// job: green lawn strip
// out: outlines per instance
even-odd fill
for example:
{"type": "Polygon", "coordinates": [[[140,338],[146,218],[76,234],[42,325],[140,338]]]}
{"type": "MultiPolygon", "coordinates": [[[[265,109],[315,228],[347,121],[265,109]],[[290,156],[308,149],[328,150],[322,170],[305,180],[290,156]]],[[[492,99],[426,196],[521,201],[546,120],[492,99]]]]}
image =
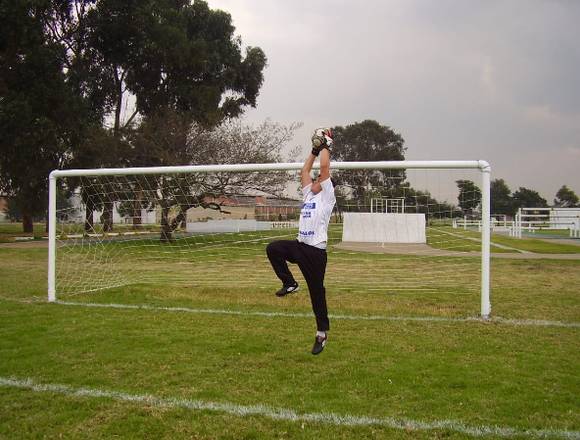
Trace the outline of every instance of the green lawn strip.
{"type": "MultiPolygon", "coordinates": [[[[424,278],[424,285],[443,283],[443,287],[425,291],[407,291],[388,287],[393,273],[389,272],[370,275],[370,268],[374,267],[375,261],[369,253],[367,267],[360,262],[358,271],[350,273],[348,266],[330,264],[326,280],[329,309],[334,314],[406,316],[437,316],[456,317],[477,316],[479,312],[480,291],[479,273],[468,274],[462,285],[450,285],[445,278],[446,273],[430,275],[424,278]],[[369,284],[369,278],[374,278],[374,284],[369,284]]],[[[242,267],[235,270],[230,269],[225,280],[219,273],[200,285],[194,274],[185,285],[172,285],[170,279],[165,283],[156,282],[108,290],[99,293],[72,296],[75,301],[86,296],[88,301],[142,303],[163,306],[171,305],[199,308],[232,308],[238,310],[285,311],[310,312],[310,304],[305,282],[296,267],[291,266],[303,290],[282,301],[272,294],[279,286],[279,282],[265,265],[260,276],[250,276],[257,266],[242,267]],[[239,285],[243,280],[246,284],[239,285]]],[[[580,261],[534,260],[494,260],[491,267],[492,281],[491,285],[493,313],[506,318],[559,320],[570,322],[580,322],[580,310],[578,306],[577,287],[580,283],[580,261]]],[[[413,274],[414,264],[412,259],[408,271],[413,274]]],[[[401,261],[391,263],[397,267],[403,265],[401,261]]]]}
{"type": "MultiPolygon", "coordinates": [[[[570,236],[570,231],[567,229],[541,229],[533,232],[532,235],[538,235],[542,236],[543,235],[551,237],[554,236],[561,238],[569,238],[570,236]]],[[[529,234],[528,232],[524,231],[522,233],[529,234]]]]}
{"type": "Polygon", "coordinates": [[[578,294],[578,287],[580,283],[580,261],[572,260],[507,260],[493,259],[491,269],[491,290],[492,314],[504,317],[524,319],[552,320],[568,322],[580,322],[580,306],[578,294]]]}
{"type": "MultiPolygon", "coordinates": [[[[89,233],[93,235],[99,235],[101,239],[103,238],[123,236],[129,237],[140,236],[145,236],[158,237],[161,229],[160,225],[152,225],[144,224],[137,227],[127,224],[115,224],[110,234],[103,234],[102,224],[96,223],[89,233]],[[143,235],[140,233],[148,233],[143,235]]],[[[22,223],[0,223],[0,243],[14,242],[17,237],[33,237],[37,240],[48,236],[45,223],[34,223],[32,233],[23,232],[22,223]]],[[[59,239],[66,239],[70,236],[85,235],[84,223],[72,223],[68,224],[57,224],[57,235],[59,239]]]]}
{"type": "MultiPolygon", "coordinates": [[[[0,234],[18,234],[23,233],[23,228],[22,223],[18,222],[0,222],[0,234]]],[[[35,233],[44,232],[46,225],[45,223],[34,223],[33,226],[35,233]]]]}
{"type": "MultiPolygon", "coordinates": [[[[458,252],[481,252],[481,233],[449,227],[435,227],[427,229],[427,244],[436,249],[446,250],[458,252]]],[[[496,246],[493,239],[490,244],[490,251],[493,253],[512,253],[518,251],[511,249],[507,249],[500,246],[496,246]]]]}
{"type": "MultiPolygon", "coordinates": [[[[502,251],[497,246],[493,246],[494,243],[516,249],[535,253],[558,254],[569,254],[580,253],[580,246],[558,243],[553,243],[542,240],[531,238],[523,238],[521,239],[500,234],[492,234],[491,238],[492,252],[509,252],[508,248],[502,251]]],[[[452,234],[465,237],[466,240],[471,239],[481,240],[481,233],[475,231],[463,230],[458,228],[444,227],[438,227],[434,229],[441,231],[440,234],[452,234]]],[[[474,249],[477,247],[477,243],[473,243],[474,249]]],[[[437,244],[430,244],[435,248],[437,244]]]]}
{"type": "Polygon", "coordinates": [[[16,237],[27,237],[33,239],[40,239],[47,235],[46,230],[46,225],[43,223],[35,223],[33,226],[33,232],[27,233],[23,232],[22,223],[0,223],[0,243],[8,243],[16,241],[16,237]]]}
{"type": "MultiPolygon", "coordinates": [[[[269,291],[258,292],[247,290],[230,293],[213,289],[195,290],[181,287],[172,289],[170,299],[163,293],[167,290],[159,286],[127,286],[124,291],[114,290],[99,293],[60,298],[66,302],[108,304],[124,304],[132,306],[145,306],[162,309],[184,308],[195,313],[210,313],[214,311],[224,314],[233,313],[256,315],[263,313],[275,315],[286,314],[302,319],[311,320],[312,312],[308,292],[304,290],[283,299],[274,296],[274,287],[269,291]]],[[[330,316],[342,321],[347,317],[365,319],[380,317],[387,319],[391,317],[430,317],[453,318],[474,317],[478,315],[479,300],[477,296],[460,296],[456,299],[450,295],[436,295],[378,296],[355,296],[347,292],[334,293],[329,289],[327,299],[330,316]]]]}
{"type": "MultiPolygon", "coordinates": [[[[479,314],[479,262],[476,258],[462,282],[458,284],[446,271],[439,273],[439,263],[450,259],[434,259],[422,260],[423,264],[433,261],[431,272],[425,273],[427,267],[410,258],[391,260],[388,256],[363,253],[356,255],[356,261],[348,255],[330,253],[327,281],[329,312],[336,315],[357,315],[471,317],[479,314]],[[387,287],[399,272],[406,276],[416,274],[421,277],[421,285],[442,286],[427,290],[404,290],[387,287]]],[[[226,273],[218,260],[208,263],[199,262],[200,267],[194,271],[187,266],[180,272],[162,272],[158,263],[148,270],[142,264],[134,268],[135,284],[78,295],[59,293],[58,298],[69,301],[89,301],[109,303],[147,304],[162,307],[179,307],[225,309],[249,311],[312,313],[307,288],[297,268],[291,266],[302,288],[300,292],[281,301],[272,294],[280,285],[263,256],[259,265],[250,260],[240,263],[232,256],[226,273]],[[145,275],[152,279],[148,284],[141,281],[145,275]]],[[[492,314],[506,318],[554,320],[568,322],[580,322],[580,310],[578,306],[577,287],[580,283],[580,262],[551,260],[512,260],[492,259],[492,314]]],[[[46,249],[0,249],[1,296],[16,299],[46,298],[46,249]]],[[[92,264],[71,272],[78,280],[89,275],[92,264]]]]}
{"type": "MultiPolygon", "coordinates": [[[[238,390],[239,401],[214,393],[209,384],[200,398],[250,404],[244,397],[252,395],[252,389],[257,389],[256,399],[262,393],[268,394],[271,381],[275,383],[274,391],[285,399],[272,402],[272,406],[293,407],[303,403],[304,399],[287,403],[285,398],[292,394],[273,379],[275,371],[286,369],[279,356],[272,359],[270,352],[272,346],[292,346],[290,362],[312,370],[308,363],[311,357],[308,353],[313,324],[312,318],[269,318],[250,316],[212,315],[148,311],[99,309],[45,305],[51,313],[30,314],[26,310],[43,310],[41,305],[17,305],[3,300],[0,304],[0,312],[23,307],[17,314],[22,325],[31,322],[42,327],[30,341],[20,340],[19,334],[2,334],[1,338],[13,343],[11,355],[18,358],[24,353],[24,359],[38,351],[35,344],[48,338],[53,350],[71,344],[78,349],[85,347],[85,351],[70,353],[68,349],[56,357],[49,347],[38,356],[48,356],[54,371],[61,370],[56,366],[64,363],[66,372],[92,368],[109,370],[125,379],[132,374],[124,372],[127,364],[137,363],[142,370],[151,360],[160,371],[173,370],[170,366],[175,358],[178,364],[187,363],[181,355],[182,350],[187,351],[189,346],[181,337],[184,332],[188,338],[193,334],[205,341],[200,347],[193,343],[188,355],[196,358],[209,354],[210,368],[198,366],[178,371],[176,384],[183,373],[185,377],[204,376],[211,370],[224,368],[231,373],[233,364],[238,363],[234,347],[242,347],[240,356],[263,358],[261,363],[242,365],[242,378],[252,384],[238,390]],[[120,317],[138,315],[137,321],[148,321],[151,325],[129,331],[132,325],[138,325],[130,319],[129,330],[122,325],[120,317]],[[252,383],[251,371],[268,371],[263,383],[252,383]],[[132,360],[123,358],[123,336],[129,341],[132,360]],[[167,322],[181,323],[186,327],[166,332],[167,322]],[[69,335],[57,336],[55,340],[50,339],[55,332],[74,333],[79,338],[72,340],[69,335]],[[103,345],[103,340],[111,340],[120,345],[118,349],[103,345]],[[170,346],[169,352],[159,354],[156,342],[163,346],[170,346]],[[136,343],[135,349],[131,348],[138,334],[144,336],[145,342],[136,343]],[[112,351],[113,355],[118,351],[119,361],[100,353],[112,351]],[[223,346],[223,342],[234,334],[232,346],[223,346]],[[149,359],[149,352],[158,353],[158,361],[149,359]],[[78,326],[85,316],[89,317],[86,325],[78,326]],[[69,327],[71,316],[75,324],[69,327]],[[89,323],[95,320],[99,323],[95,326],[89,323]],[[176,346],[171,346],[175,338],[178,342],[176,346]],[[34,349],[27,353],[30,344],[34,349]],[[286,329],[298,329],[290,333],[286,329]],[[190,329],[190,323],[197,323],[190,329]],[[216,346],[217,352],[211,355],[216,346]]],[[[299,407],[303,412],[318,412],[327,400],[337,405],[326,411],[353,413],[352,409],[361,406],[357,395],[367,393],[366,399],[376,400],[372,390],[378,389],[378,405],[382,408],[391,408],[393,401],[384,401],[381,395],[385,392],[376,376],[391,365],[380,364],[386,359],[399,359],[401,355],[392,351],[384,342],[389,341],[406,353],[404,347],[419,345],[412,350],[427,353],[430,346],[440,346],[442,342],[410,330],[418,326],[428,333],[458,335],[466,332],[474,346],[481,345],[480,336],[474,338],[473,333],[481,325],[474,323],[457,323],[453,324],[396,322],[350,321],[336,319],[332,321],[333,331],[331,341],[348,348],[348,352],[335,352],[327,358],[340,353],[346,359],[373,358],[373,353],[359,350],[366,345],[375,346],[374,337],[379,339],[379,359],[359,367],[367,373],[352,370],[334,358],[329,371],[338,370],[338,377],[347,382],[354,377],[356,385],[352,390],[334,383],[344,395],[354,394],[353,401],[342,407],[333,390],[322,389],[322,399],[312,407],[299,407]],[[410,339],[400,333],[399,329],[407,329],[410,339]],[[361,343],[360,332],[364,335],[361,343]]],[[[537,319],[549,319],[576,322],[580,321],[576,287],[580,276],[579,265],[576,261],[518,260],[492,260],[492,295],[493,313],[506,318],[537,319]]],[[[220,287],[199,287],[158,283],[134,285],[93,294],[77,295],[63,299],[83,301],[148,304],[164,307],[183,307],[302,313],[309,314],[310,306],[306,291],[280,301],[271,294],[277,283],[274,277],[263,283],[250,284],[241,289],[228,287],[235,280],[230,272],[220,287]]],[[[400,294],[364,289],[340,289],[340,284],[335,284],[328,292],[330,312],[336,314],[419,316],[473,316],[477,314],[479,298],[477,292],[473,295],[463,295],[448,291],[419,294],[400,294]]],[[[18,299],[27,299],[40,293],[44,296],[46,289],[46,249],[0,249],[0,270],[3,274],[0,296],[18,299]]],[[[480,391],[470,374],[457,366],[453,355],[445,362],[440,358],[431,359],[426,355],[421,357],[421,366],[411,364],[408,353],[401,356],[407,369],[417,371],[424,369],[438,377],[438,382],[425,386],[426,378],[406,377],[405,394],[401,399],[406,405],[398,414],[403,417],[431,420],[432,415],[428,410],[426,418],[414,413],[416,401],[438,399],[435,389],[443,387],[442,382],[453,383],[446,372],[449,367],[454,379],[457,369],[468,375],[464,384],[455,387],[477,390],[476,405],[495,405],[494,395],[480,391]],[[414,393],[420,396],[413,400],[414,393]]],[[[483,362],[496,363],[496,353],[501,361],[510,352],[522,358],[522,364],[527,362],[526,356],[517,354],[521,339],[527,334],[533,339],[540,335],[536,342],[541,346],[555,344],[559,336],[550,342],[542,337],[545,333],[555,335],[578,330],[552,327],[517,327],[503,324],[482,327],[497,329],[503,336],[494,335],[491,341],[500,341],[504,336],[509,347],[495,352],[492,347],[476,356],[478,364],[483,362]],[[519,336],[515,339],[510,336],[513,331],[519,336]],[[488,359],[480,358],[487,353],[488,359]]],[[[29,363],[31,370],[23,371],[25,375],[55,383],[75,384],[69,377],[59,377],[56,373],[45,378],[44,371],[35,367],[45,364],[40,357],[29,363]]],[[[412,259],[389,260],[389,257],[361,254],[356,256],[356,263],[369,270],[378,263],[398,264],[403,268],[412,259]]],[[[382,428],[363,428],[362,432],[371,438],[374,432],[389,438],[410,438],[403,433],[382,428]]],[[[208,415],[213,420],[223,418],[225,426],[217,429],[226,437],[229,433],[227,425],[235,422],[236,417],[208,415]]],[[[546,408],[534,411],[547,421],[536,426],[549,426],[548,419],[554,416],[548,400],[546,408]]],[[[504,384],[488,384],[496,388],[508,387],[510,393],[519,394],[520,382],[510,389],[510,377],[517,382],[513,373],[504,384]]],[[[106,373],[103,380],[93,385],[119,390],[117,379],[108,382],[106,373]]],[[[550,362],[551,355],[537,358],[538,365],[546,363],[546,368],[558,372],[550,362]]],[[[355,432],[344,428],[329,428],[328,433],[339,438],[345,432],[355,432]]],[[[275,427],[268,431],[270,437],[279,435],[279,425],[286,422],[264,422],[275,427]]],[[[336,276],[348,269],[348,259],[336,260],[339,271],[336,276]]],[[[173,394],[161,387],[144,391],[160,396],[173,394]]],[[[297,380],[309,383],[310,378],[296,373],[291,367],[288,372],[297,380]]],[[[243,429],[232,434],[233,439],[249,433],[250,438],[260,438],[243,429]]],[[[97,421],[96,433],[110,428],[109,423],[97,421]]],[[[76,386],[87,386],[82,377],[91,379],[88,372],[79,376],[76,386]]],[[[20,362],[9,362],[14,367],[13,376],[20,376],[20,362]]],[[[256,246],[250,250],[250,255],[260,255],[264,247],[256,246]]],[[[567,337],[557,343],[566,347],[576,341],[567,337]]],[[[456,352],[474,355],[468,348],[460,345],[456,352]]],[[[211,383],[227,382],[227,378],[221,376],[211,378],[211,383]]],[[[301,429],[295,432],[291,422],[288,427],[294,438],[303,433],[301,429]]],[[[139,390],[122,386],[120,390],[139,394],[139,390]]],[[[231,264],[236,263],[236,256],[225,254],[231,264]]],[[[578,383],[569,383],[567,389],[578,389],[578,383]]],[[[514,419],[503,424],[512,426],[521,419],[514,419]]],[[[556,381],[551,384],[559,390],[563,383],[556,381]]],[[[252,427],[251,422],[244,422],[238,425],[252,427]]],[[[490,424],[486,416],[479,423],[490,424]]],[[[418,411],[422,414],[425,408],[419,404],[418,411]]],[[[0,352],[0,359],[11,359],[0,352]]],[[[332,278],[327,278],[328,285],[333,286],[332,278]]],[[[572,366],[578,359],[571,355],[572,366]]],[[[247,271],[255,270],[255,266],[247,266],[247,271]]],[[[141,379],[140,386],[147,384],[146,379],[141,379]]],[[[517,407],[512,415],[521,415],[517,407]]],[[[556,407],[556,419],[562,415],[556,407]]],[[[397,370],[398,378],[406,373],[397,370]]],[[[318,397],[306,395],[315,402],[318,397]]],[[[537,383],[529,384],[525,386],[538,387],[537,383]]],[[[0,360],[0,367],[8,364],[0,360]]],[[[115,403],[118,408],[127,405],[115,403]]],[[[532,426],[523,422],[523,428],[532,426]]],[[[7,322],[2,315],[1,323],[7,322]]],[[[27,327],[21,331],[25,336],[27,327]]],[[[205,254],[202,260],[212,255],[205,254]]],[[[0,399],[4,392],[0,388],[0,399]]],[[[423,438],[431,438],[427,433],[423,438]]]]}
{"type": "MultiPolygon", "coordinates": [[[[140,253],[132,253],[127,244],[111,243],[104,247],[106,266],[94,264],[94,256],[90,251],[85,253],[81,247],[59,252],[58,258],[59,280],[71,280],[62,285],[64,293],[76,293],[86,288],[85,281],[91,280],[94,287],[115,287],[123,282],[135,283],[150,280],[155,284],[165,283],[169,286],[186,285],[194,290],[214,288],[225,292],[248,289],[259,292],[263,290],[273,291],[280,286],[265,255],[265,243],[255,243],[250,246],[212,247],[199,247],[197,252],[181,254],[177,248],[152,245],[140,253]]],[[[416,294],[426,291],[439,294],[471,294],[478,291],[480,264],[478,257],[419,257],[411,255],[396,255],[336,252],[332,250],[329,254],[327,282],[329,288],[341,292],[359,292],[382,296],[400,293],[405,294],[416,294]]],[[[299,270],[293,266],[296,277],[300,278],[299,270]]]]}
{"type": "MultiPolygon", "coordinates": [[[[432,248],[462,252],[477,252],[481,250],[480,240],[481,232],[443,226],[427,227],[427,242],[432,248]]],[[[499,234],[492,234],[491,251],[495,253],[509,253],[515,251],[496,246],[494,244],[506,246],[525,251],[537,253],[580,253],[580,246],[569,245],[560,243],[551,243],[531,238],[518,239],[499,234]]],[[[145,245],[159,245],[157,234],[160,228],[155,225],[148,225],[140,227],[137,231],[151,233],[146,235],[135,235],[135,231],[132,225],[115,225],[114,229],[112,234],[91,238],[95,241],[115,242],[122,246],[135,247],[145,245]]],[[[175,247],[204,242],[206,246],[226,241],[233,243],[237,240],[244,242],[248,240],[248,233],[208,234],[197,234],[192,236],[181,231],[176,231],[175,235],[177,239],[173,245],[175,247]]],[[[41,223],[34,224],[34,233],[23,233],[21,223],[0,223],[0,242],[9,242],[14,241],[15,237],[32,237],[39,238],[45,236],[45,224],[41,223]]],[[[276,237],[284,234],[288,240],[295,238],[297,229],[276,229],[268,231],[262,231],[253,234],[257,238],[276,237]]],[[[329,229],[329,245],[340,243],[342,236],[342,224],[332,224],[329,229]]],[[[83,233],[83,225],[65,225],[61,230],[65,239],[69,235],[83,233]]],[[[101,226],[97,224],[93,233],[101,235],[101,226]]],[[[565,238],[565,234],[558,231],[561,236],[565,238]]],[[[167,248],[172,244],[160,246],[167,248]]],[[[541,230],[540,235],[545,233],[541,230]]]]}
{"type": "Polygon", "coordinates": [[[0,248],[0,296],[7,296],[11,298],[16,298],[27,299],[34,296],[39,296],[46,297],[47,287],[47,249],[26,249],[0,248]]]}
{"type": "Polygon", "coordinates": [[[63,383],[71,386],[110,389],[137,394],[149,393],[161,397],[176,397],[252,405],[262,404],[305,412],[328,412],[378,417],[392,416],[427,421],[454,419],[464,423],[536,428],[579,429],[580,418],[575,409],[580,403],[576,391],[580,385],[576,369],[578,362],[578,329],[515,327],[491,324],[437,323],[334,322],[328,347],[320,358],[309,354],[314,323],[304,320],[174,314],[132,310],[91,310],[53,305],[24,305],[7,303],[0,308],[0,376],[30,377],[41,383],[63,383]]]}
{"type": "Polygon", "coordinates": [[[198,439],[288,439],[370,439],[385,438],[397,440],[431,439],[436,435],[449,439],[464,439],[464,434],[446,430],[426,431],[425,432],[386,428],[378,426],[335,426],[313,422],[273,420],[262,416],[246,416],[242,417],[214,411],[163,408],[137,403],[118,402],[107,398],[74,397],[51,393],[36,393],[26,390],[0,388],[0,438],[73,438],[94,439],[113,438],[198,439]]]}
{"type": "Polygon", "coordinates": [[[580,253],[580,246],[548,242],[549,241],[530,238],[524,238],[520,239],[511,237],[494,234],[492,238],[494,242],[519,249],[524,251],[547,254],[573,254],[580,253]]]}
{"type": "MultiPolygon", "coordinates": [[[[9,235],[15,235],[28,236],[32,234],[23,232],[22,223],[16,222],[12,222],[8,223],[4,222],[0,222],[0,236],[4,234],[9,235]]],[[[113,232],[142,231],[160,231],[160,225],[141,225],[136,228],[132,225],[124,224],[115,224],[113,227],[113,232]]],[[[68,233],[84,233],[84,223],[64,223],[59,225],[59,229],[68,233]]],[[[46,235],[46,223],[41,223],[37,222],[32,225],[34,230],[33,235],[46,235]]],[[[96,223],[93,229],[96,233],[102,233],[102,224],[96,223]]]]}

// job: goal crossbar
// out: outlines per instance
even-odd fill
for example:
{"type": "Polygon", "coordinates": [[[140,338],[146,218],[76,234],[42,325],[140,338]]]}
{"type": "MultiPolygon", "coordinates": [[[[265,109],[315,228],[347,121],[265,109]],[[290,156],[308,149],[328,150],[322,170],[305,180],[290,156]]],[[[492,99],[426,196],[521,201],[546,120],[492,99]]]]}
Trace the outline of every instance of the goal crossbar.
{"type": "MultiPolygon", "coordinates": [[[[109,168],[85,169],[55,170],[50,173],[50,178],[84,176],[99,176],[132,175],[193,173],[226,172],[241,172],[283,170],[300,170],[304,163],[265,163],[263,164],[236,164],[200,165],[149,167],[109,168]]],[[[331,169],[344,170],[385,169],[470,169],[491,170],[488,162],[481,160],[475,161],[379,161],[357,162],[331,162],[331,169]]],[[[319,169],[319,163],[314,163],[313,169],[319,169]]]]}
{"type": "MultiPolygon", "coordinates": [[[[303,167],[303,163],[263,163],[256,164],[187,165],[183,166],[108,168],[59,170],[52,171],[49,176],[49,241],[48,264],[48,301],[52,302],[56,300],[56,234],[57,212],[57,179],[67,177],[140,175],[194,173],[231,172],[282,171],[299,170],[303,167]]],[[[491,166],[486,160],[472,160],[470,161],[380,161],[358,162],[331,162],[331,169],[337,170],[402,169],[473,169],[481,171],[481,187],[482,224],[481,247],[481,314],[482,318],[488,318],[491,312],[490,291],[490,187],[491,166]]],[[[316,169],[321,166],[317,162],[312,169],[316,169]]]]}

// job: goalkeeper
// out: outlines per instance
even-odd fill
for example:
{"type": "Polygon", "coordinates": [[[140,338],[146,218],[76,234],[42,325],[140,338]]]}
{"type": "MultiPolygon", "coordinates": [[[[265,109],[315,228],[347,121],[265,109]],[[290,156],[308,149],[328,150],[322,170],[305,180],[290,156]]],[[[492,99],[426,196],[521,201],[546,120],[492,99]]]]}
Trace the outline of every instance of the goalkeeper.
{"type": "Polygon", "coordinates": [[[266,249],[268,257],[276,274],[283,284],[282,288],[275,294],[280,298],[298,290],[298,285],[288,267],[287,262],[297,264],[305,278],[309,291],[313,310],[316,320],[317,330],[311,354],[318,354],[325,348],[329,327],[324,280],[327,258],[326,250],[328,237],[327,230],[333,208],[336,202],[333,183],[330,178],[330,151],[333,141],[333,134],[330,128],[318,128],[312,138],[312,150],[305,162],[301,172],[301,180],[303,200],[299,224],[299,232],[296,240],[281,240],[270,243],[266,249]],[[315,160],[320,155],[320,172],[317,179],[312,179],[310,173],[315,160]]]}

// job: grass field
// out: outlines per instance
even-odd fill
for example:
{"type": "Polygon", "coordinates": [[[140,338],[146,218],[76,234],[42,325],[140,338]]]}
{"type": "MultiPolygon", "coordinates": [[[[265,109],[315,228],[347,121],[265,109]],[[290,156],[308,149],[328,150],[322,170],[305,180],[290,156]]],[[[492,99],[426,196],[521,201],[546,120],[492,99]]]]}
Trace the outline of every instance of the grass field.
{"type": "MultiPolygon", "coordinates": [[[[315,329],[306,288],[283,300],[272,295],[278,284],[264,257],[265,241],[241,234],[230,236],[226,247],[220,237],[206,240],[192,263],[177,257],[179,249],[168,246],[150,249],[165,259],[147,263],[133,245],[114,241],[105,244],[110,256],[123,253],[136,259],[125,263],[134,283],[93,293],[67,293],[58,304],[46,304],[46,248],[0,247],[0,438],[152,438],[239,439],[304,438],[337,439],[364,438],[407,439],[488,437],[493,438],[580,438],[580,261],[492,259],[492,303],[494,320],[479,322],[479,257],[445,258],[330,251],[327,278],[328,300],[332,327],[327,348],[318,358],[309,353],[315,329]]],[[[95,275],[79,252],[70,250],[68,261],[81,281],[95,275]]],[[[460,235],[454,247],[476,246],[470,234],[460,235]]]]}
{"type": "Polygon", "coordinates": [[[527,235],[533,237],[535,235],[539,237],[544,236],[556,236],[562,238],[567,238],[571,235],[568,229],[539,229],[532,232],[528,231],[522,231],[527,235]]]}
{"type": "MultiPolygon", "coordinates": [[[[47,237],[46,224],[44,223],[33,223],[33,232],[29,233],[22,232],[22,223],[6,223],[0,223],[0,243],[7,243],[14,242],[18,238],[22,238],[26,237],[38,240],[47,237]]],[[[68,234],[82,234],[84,230],[84,224],[68,224],[61,228],[68,234]]],[[[116,233],[134,232],[132,225],[122,224],[115,224],[114,227],[116,233]]],[[[149,231],[156,232],[160,230],[160,225],[141,225],[139,229],[141,231],[149,231]]],[[[98,234],[102,234],[102,224],[95,224],[93,230],[94,233],[98,234]]]]}
{"type": "MultiPolygon", "coordinates": [[[[544,254],[575,254],[580,252],[580,240],[576,240],[579,245],[565,244],[544,239],[540,236],[537,238],[516,238],[501,234],[491,234],[491,253],[512,252],[523,251],[544,254]],[[496,245],[505,246],[511,248],[512,250],[503,249],[496,245]]],[[[472,242],[473,250],[479,250],[480,246],[479,244],[480,233],[469,230],[455,229],[448,227],[446,228],[435,228],[443,233],[462,236],[466,239],[477,240],[477,242],[472,242]]],[[[566,237],[558,237],[561,238],[568,238],[566,237]]]]}

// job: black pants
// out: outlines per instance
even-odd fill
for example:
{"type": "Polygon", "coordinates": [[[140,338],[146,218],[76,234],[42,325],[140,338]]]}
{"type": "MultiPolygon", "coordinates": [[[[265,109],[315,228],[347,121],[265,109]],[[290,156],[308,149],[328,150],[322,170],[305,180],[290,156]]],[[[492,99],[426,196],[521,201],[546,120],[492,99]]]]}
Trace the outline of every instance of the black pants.
{"type": "Polygon", "coordinates": [[[329,330],[329,323],[326,300],[326,293],[324,285],[324,279],[327,260],[327,255],[326,250],[307,245],[294,240],[282,240],[271,242],[267,247],[266,252],[276,274],[285,286],[291,285],[296,282],[288,267],[287,262],[293,263],[298,265],[307,283],[310,295],[313,311],[316,318],[317,330],[321,331],[325,331],[329,330]]]}

